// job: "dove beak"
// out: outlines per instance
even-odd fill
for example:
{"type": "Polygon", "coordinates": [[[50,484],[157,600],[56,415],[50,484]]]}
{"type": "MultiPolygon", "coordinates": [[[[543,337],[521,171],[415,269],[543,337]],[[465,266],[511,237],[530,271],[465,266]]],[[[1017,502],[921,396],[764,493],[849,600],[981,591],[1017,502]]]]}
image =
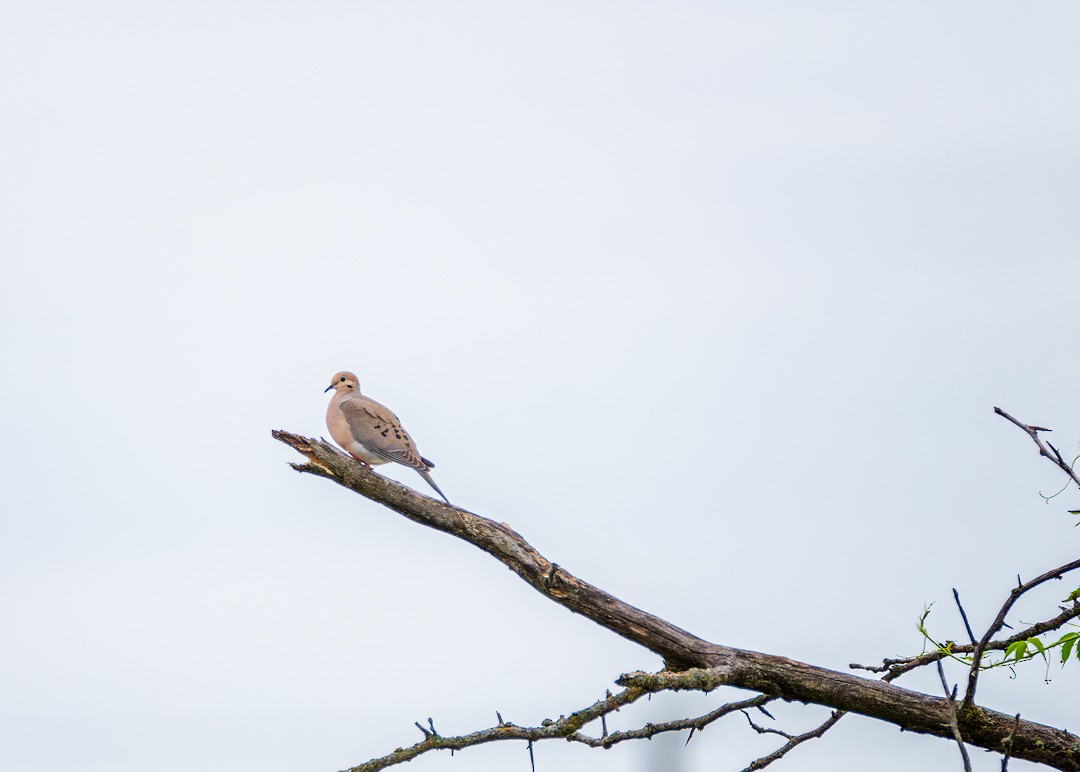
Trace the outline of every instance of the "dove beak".
{"type": "Polygon", "coordinates": [[[334,384],[329,385],[324,391],[325,394],[327,392],[334,388],[334,384]]]}

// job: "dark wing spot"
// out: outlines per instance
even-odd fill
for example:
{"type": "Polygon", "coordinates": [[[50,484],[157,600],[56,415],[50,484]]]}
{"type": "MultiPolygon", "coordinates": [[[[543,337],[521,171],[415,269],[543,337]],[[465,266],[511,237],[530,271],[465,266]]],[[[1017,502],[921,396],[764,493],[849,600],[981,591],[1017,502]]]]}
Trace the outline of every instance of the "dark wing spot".
{"type": "Polygon", "coordinates": [[[386,429],[381,432],[381,436],[386,437],[387,437],[389,430],[390,429],[386,429]]]}

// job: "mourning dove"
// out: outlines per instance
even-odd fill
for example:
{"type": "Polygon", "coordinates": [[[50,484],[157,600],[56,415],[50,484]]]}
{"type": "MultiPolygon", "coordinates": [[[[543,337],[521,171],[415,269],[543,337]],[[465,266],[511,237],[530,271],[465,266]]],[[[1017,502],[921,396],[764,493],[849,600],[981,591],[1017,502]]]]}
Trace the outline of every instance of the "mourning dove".
{"type": "Polygon", "coordinates": [[[325,391],[336,390],[327,409],[326,421],[331,437],[354,458],[366,466],[386,463],[392,461],[415,469],[446,502],[450,503],[427,471],[435,465],[420,455],[412,439],[402,427],[399,418],[383,405],[360,393],[357,376],[349,371],[335,373],[330,384],[325,391]]]}

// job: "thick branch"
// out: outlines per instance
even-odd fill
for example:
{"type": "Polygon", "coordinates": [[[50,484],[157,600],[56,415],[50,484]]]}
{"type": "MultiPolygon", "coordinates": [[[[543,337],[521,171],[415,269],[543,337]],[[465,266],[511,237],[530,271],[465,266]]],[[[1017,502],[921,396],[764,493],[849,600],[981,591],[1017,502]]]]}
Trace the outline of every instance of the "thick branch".
{"type": "Polygon", "coordinates": [[[710,667],[711,644],[666,621],[627,604],[594,586],[576,578],[539,554],[528,542],[509,526],[429,498],[363,467],[325,442],[275,430],[272,435],[309,458],[311,463],[292,466],[298,471],[326,477],[398,512],[413,521],[463,539],[498,559],[544,596],[661,655],[670,669],[684,669],[695,666],[710,667]]]}
{"type": "MultiPolygon", "coordinates": [[[[428,498],[363,467],[323,442],[276,430],[272,435],[310,459],[308,464],[294,465],[296,470],[326,477],[421,524],[457,536],[496,557],[544,596],[663,657],[669,670],[709,669],[721,683],[791,700],[814,703],[887,721],[904,729],[951,739],[953,735],[948,700],[773,655],[713,644],[627,603],[572,575],[539,554],[524,538],[506,525],[428,498]]],[[[1080,770],[1080,739],[1067,732],[1025,720],[1016,724],[1014,716],[966,705],[958,717],[958,728],[966,743],[1000,752],[1004,738],[1012,737],[1012,756],[1064,770],[1080,770]]]]}

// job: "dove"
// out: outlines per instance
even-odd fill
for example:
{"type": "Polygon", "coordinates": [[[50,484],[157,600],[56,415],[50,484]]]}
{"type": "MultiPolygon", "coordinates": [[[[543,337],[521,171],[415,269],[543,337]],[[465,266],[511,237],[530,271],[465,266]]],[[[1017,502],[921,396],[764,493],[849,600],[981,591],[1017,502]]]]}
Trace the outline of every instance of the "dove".
{"type": "Polygon", "coordinates": [[[435,466],[431,461],[423,457],[395,414],[383,405],[360,393],[357,375],[347,371],[342,371],[335,374],[324,393],[333,389],[335,393],[328,406],[326,420],[331,437],[354,458],[365,466],[395,462],[416,470],[446,503],[451,504],[427,471],[435,466]]]}

